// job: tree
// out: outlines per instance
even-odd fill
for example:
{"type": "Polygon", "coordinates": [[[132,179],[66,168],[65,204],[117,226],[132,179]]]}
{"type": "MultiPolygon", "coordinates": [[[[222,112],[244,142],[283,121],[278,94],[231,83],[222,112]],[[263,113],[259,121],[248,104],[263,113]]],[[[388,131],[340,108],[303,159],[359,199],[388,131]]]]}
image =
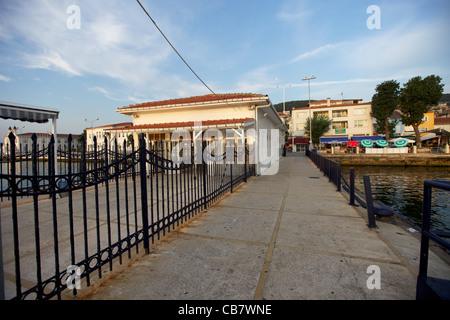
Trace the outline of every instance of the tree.
{"type": "Polygon", "coordinates": [[[392,126],[389,122],[389,119],[395,109],[397,109],[399,105],[400,90],[400,86],[398,82],[394,80],[389,80],[377,85],[376,89],[376,93],[372,96],[372,107],[371,116],[375,118],[377,123],[377,129],[384,131],[386,137],[386,141],[390,139],[390,130],[392,126]]]}
{"type": "MultiPolygon", "coordinates": [[[[314,115],[314,116],[311,121],[312,131],[312,139],[313,144],[317,144],[320,142],[320,138],[324,133],[328,131],[330,126],[332,122],[329,118],[323,115],[314,115]]],[[[309,137],[310,133],[310,119],[309,117],[306,121],[305,130],[305,132],[309,137]]]]}
{"type": "Polygon", "coordinates": [[[416,138],[416,142],[418,146],[421,146],[420,133],[418,127],[423,121],[424,114],[429,111],[430,107],[439,103],[443,92],[444,85],[440,83],[442,78],[434,75],[430,75],[423,79],[419,76],[413,78],[408,81],[401,90],[400,95],[400,106],[402,114],[402,120],[403,124],[412,126],[414,130],[416,138]]]}

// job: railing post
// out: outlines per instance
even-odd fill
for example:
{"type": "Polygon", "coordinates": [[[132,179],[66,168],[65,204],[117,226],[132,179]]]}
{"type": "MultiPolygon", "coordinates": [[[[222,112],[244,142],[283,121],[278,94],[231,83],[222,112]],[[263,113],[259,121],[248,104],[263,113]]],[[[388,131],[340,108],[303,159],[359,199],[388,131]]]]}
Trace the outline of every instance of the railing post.
{"type": "Polygon", "coordinates": [[[17,201],[16,166],[16,153],[15,136],[12,132],[9,134],[10,146],[10,160],[11,180],[10,180],[12,212],[13,226],[14,258],[15,256],[16,293],[16,298],[19,299],[21,298],[21,280],[19,250],[19,245],[18,222],[17,201]]]}
{"type": "Polygon", "coordinates": [[[336,177],[337,191],[340,192],[341,190],[341,164],[339,163],[337,163],[336,177]]]}
{"type": "Polygon", "coordinates": [[[248,143],[244,142],[244,151],[243,149],[244,155],[244,182],[247,183],[247,144],[248,143]]]}
{"type": "MultiPolygon", "coordinates": [[[[233,193],[233,171],[234,155],[234,147],[233,150],[233,162],[229,164],[230,168],[230,192],[233,193]]],[[[225,163],[225,167],[226,165],[226,159],[224,159],[225,163]]]]}
{"type": "Polygon", "coordinates": [[[366,175],[363,176],[365,194],[366,198],[366,203],[368,215],[368,221],[369,219],[368,227],[371,228],[376,228],[377,226],[375,222],[375,218],[374,211],[373,201],[371,189],[370,177],[366,175]]]}
{"type": "Polygon", "coordinates": [[[203,183],[203,190],[204,204],[204,208],[206,211],[208,202],[207,201],[207,177],[206,179],[207,172],[207,164],[204,157],[203,158],[204,151],[206,147],[206,143],[204,140],[202,143],[202,149],[201,153],[202,165],[203,183]]]}
{"type": "Polygon", "coordinates": [[[419,277],[426,277],[427,275],[428,264],[429,242],[429,238],[427,234],[430,228],[430,219],[431,197],[431,186],[424,184],[424,189],[422,215],[422,228],[421,245],[420,250],[419,277]]]}
{"type": "Polygon", "coordinates": [[[354,206],[355,204],[355,184],[354,177],[355,172],[354,168],[350,168],[350,174],[349,183],[350,191],[349,189],[350,197],[350,202],[349,204],[354,206]]]}
{"type": "Polygon", "coordinates": [[[146,254],[149,254],[149,233],[148,229],[149,225],[148,221],[148,213],[147,192],[147,188],[146,159],[146,150],[144,134],[141,134],[139,138],[139,153],[140,173],[141,197],[142,215],[143,231],[143,235],[144,249],[146,254]]]}
{"type": "MultiPolygon", "coordinates": [[[[2,240],[2,235],[1,218],[0,220],[0,301],[5,300],[5,292],[4,287],[5,289],[4,282],[4,276],[3,259],[2,240]]],[[[1,206],[0,208],[0,218],[1,216],[1,206]]]]}

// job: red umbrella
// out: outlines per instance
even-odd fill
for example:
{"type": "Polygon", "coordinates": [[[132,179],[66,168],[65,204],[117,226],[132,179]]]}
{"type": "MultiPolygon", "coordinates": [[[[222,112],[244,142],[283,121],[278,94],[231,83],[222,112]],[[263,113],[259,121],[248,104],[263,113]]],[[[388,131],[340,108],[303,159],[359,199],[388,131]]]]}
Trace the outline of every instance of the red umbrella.
{"type": "Polygon", "coordinates": [[[357,147],[359,144],[357,141],[351,140],[349,141],[347,142],[349,143],[347,143],[349,147],[357,147]]]}

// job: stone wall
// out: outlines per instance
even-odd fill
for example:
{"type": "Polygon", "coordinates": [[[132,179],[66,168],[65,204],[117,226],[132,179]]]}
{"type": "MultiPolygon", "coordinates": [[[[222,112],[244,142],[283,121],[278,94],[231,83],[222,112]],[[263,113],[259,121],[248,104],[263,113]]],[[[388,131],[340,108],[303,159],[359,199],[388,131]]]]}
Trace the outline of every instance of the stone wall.
{"type": "Polygon", "coordinates": [[[378,154],[333,154],[321,154],[326,157],[338,162],[342,165],[348,165],[352,166],[365,165],[388,166],[446,166],[450,167],[450,154],[378,154]]]}

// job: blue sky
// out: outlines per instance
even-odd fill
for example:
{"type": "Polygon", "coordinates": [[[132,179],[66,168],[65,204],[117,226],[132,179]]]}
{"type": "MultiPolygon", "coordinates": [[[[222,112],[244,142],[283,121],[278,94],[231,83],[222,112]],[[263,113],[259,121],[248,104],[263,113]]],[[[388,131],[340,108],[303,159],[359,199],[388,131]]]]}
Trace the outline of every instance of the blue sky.
{"type": "MultiPolygon", "coordinates": [[[[315,75],[318,79],[311,81],[311,99],[361,98],[369,102],[378,83],[393,79],[403,83],[415,76],[439,75],[443,78],[444,92],[450,92],[450,44],[448,40],[450,0],[407,1],[357,0],[326,1],[291,0],[140,0],[147,10],[175,47],[201,78],[217,93],[247,92],[267,94],[274,104],[283,102],[283,90],[275,86],[289,84],[293,86],[285,89],[286,101],[308,99],[307,82],[300,80],[305,76],[315,75]],[[366,10],[371,4],[380,7],[380,29],[369,29],[366,22],[373,15],[366,10]]],[[[129,0],[36,0],[18,1],[0,0],[0,100],[15,102],[61,110],[58,132],[78,134],[94,120],[95,126],[131,120],[115,112],[117,108],[135,103],[208,94],[207,90],[180,60],[135,1],[129,0]],[[66,24],[71,15],[67,10],[73,4],[80,8],[80,29],[69,29],[66,24]]],[[[43,132],[51,130],[51,125],[41,125],[0,119],[0,133],[4,136],[9,126],[17,126],[24,132],[43,132]]]]}

